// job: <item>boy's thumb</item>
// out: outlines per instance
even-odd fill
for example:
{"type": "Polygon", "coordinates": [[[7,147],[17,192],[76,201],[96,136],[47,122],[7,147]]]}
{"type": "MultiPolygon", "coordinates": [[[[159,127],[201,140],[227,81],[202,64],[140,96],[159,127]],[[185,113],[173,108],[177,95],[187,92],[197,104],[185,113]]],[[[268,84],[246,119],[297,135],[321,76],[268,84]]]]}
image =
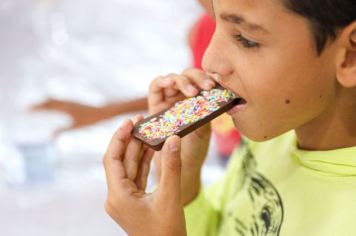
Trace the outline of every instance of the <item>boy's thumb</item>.
{"type": "Polygon", "coordinates": [[[167,197],[172,199],[173,198],[177,200],[180,198],[180,189],[181,167],[181,141],[179,137],[175,135],[168,138],[165,142],[161,152],[161,174],[160,179],[159,190],[161,197],[167,197]]]}

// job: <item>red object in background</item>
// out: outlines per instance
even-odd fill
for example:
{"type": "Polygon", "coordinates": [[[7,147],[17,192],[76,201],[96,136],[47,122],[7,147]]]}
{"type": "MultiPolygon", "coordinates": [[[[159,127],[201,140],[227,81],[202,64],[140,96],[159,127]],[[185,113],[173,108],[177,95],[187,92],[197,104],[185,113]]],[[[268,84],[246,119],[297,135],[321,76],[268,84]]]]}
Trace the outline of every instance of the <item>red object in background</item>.
{"type": "Polygon", "coordinates": [[[215,30],[215,21],[207,14],[203,14],[196,23],[192,31],[191,40],[191,48],[193,56],[193,63],[194,67],[202,69],[201,68],[201,64],[204,53],[208,46],[215,30]]]}
{"type": "Polygon", "coordinates": [[[217,146],[217,150],[220,157],[225,159],[229,157],[237,145],[238,146],[241,142],[241,138],[240,134],[236,128],[235,127],[232,119],[229,115],[225,114],[223,114],[212,121],[212,125],[213,135],[214,135],[217,146]]]}
{"type": "MultiPolygon", "coordinates": [[[[193,64],[195,68],[202,68],[201,64],[203,56],[210,42],[215,30],[216,25],[214,19],[207,14],[203,14],[199,19],[193,27],[192,31],[190,33],[190,43],[193,56],[193,64]]],[[[216,138],[218,152],[221,158],[228,158],[231,154],[235,147],[240,144],[241,139],[240,134],[234,126],[232,122],[230,117],[226,115],[222,115],[216,119],[213,123],[213,133],[216,138]]]]}

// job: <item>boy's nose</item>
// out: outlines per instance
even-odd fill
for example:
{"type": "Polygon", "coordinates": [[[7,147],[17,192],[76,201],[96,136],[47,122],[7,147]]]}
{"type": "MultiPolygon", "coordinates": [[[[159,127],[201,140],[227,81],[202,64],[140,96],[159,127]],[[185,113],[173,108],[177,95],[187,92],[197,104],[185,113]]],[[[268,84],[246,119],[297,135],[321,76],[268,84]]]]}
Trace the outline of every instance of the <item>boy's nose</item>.
{"type": "Polygon", "coordinates": [[[205,52],[203,57],[202,66],[203,70],[209,73],[210,74],[217,74],[222,76],[220,77],[224,77],[229,75],[233,73],[233,70],[228,60],[229,57],[227,56],[228,52],[228,49],[224,44],[219,38],[219,36],[215,32],[213,37],[208,47],[205,52]]]}

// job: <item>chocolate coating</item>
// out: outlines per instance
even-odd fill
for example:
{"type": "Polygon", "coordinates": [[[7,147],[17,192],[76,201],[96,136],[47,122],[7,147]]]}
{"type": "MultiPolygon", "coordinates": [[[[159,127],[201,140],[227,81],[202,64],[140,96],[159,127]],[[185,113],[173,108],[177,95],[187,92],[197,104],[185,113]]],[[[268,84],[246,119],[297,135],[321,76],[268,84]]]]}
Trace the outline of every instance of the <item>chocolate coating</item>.
{"type": "Polygon", "coordinates": [[[213,119],[227,111],[237,104],[239,100],[232,92],[219,86],[217,86],[211,90],[200,92],[197,96],[185,99],[176,103],[171,107],[163,111],[148,117],[135,125],[133,132],[134,137],[142,141],[154,150],[161,150],[165,140],[170,136],[175,135],[182,137],[186,135],[207,123],[213,119]]]}

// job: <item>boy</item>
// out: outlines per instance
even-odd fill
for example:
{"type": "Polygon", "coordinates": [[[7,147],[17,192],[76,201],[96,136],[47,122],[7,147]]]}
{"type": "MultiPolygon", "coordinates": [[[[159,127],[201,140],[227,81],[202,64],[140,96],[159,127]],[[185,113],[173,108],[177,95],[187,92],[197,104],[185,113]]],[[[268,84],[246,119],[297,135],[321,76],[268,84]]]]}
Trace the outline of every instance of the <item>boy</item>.
{"type": "Polygon", "coordinates": [[[353,0],[250,0],[214,0],[213,4],[217,27],[211,43],[204,56],[203,68],[209,75],[194,69],[185,71],[181,74],[155,78],[150,87],[149,94],[149,111],[154,113],[166,108],[182,97],[196,95],[200,89],[209,89],[217,82],[243,98],[242,102],[228,112],[239,131],[252,140],[234,154],[224,179],[206,192],[200,188],[200,171],[209,143],[210,129],[208,125],[197,130],[181,140],[176,136],[169,138],[161,151],[154,154],[159,172],[159,179],[156,191],[152,193],[145,193],[146,180],[152,152],[130,136],[133,124],[143,118],[138,116],[132,121],[126,120],[113,137],[104,158],[108,187],[108,196],[105,206],[109,214],[130,235],[215,235],[356,235],[355,219],[356,215],[356,16],[356,5],[353,0]]]}

